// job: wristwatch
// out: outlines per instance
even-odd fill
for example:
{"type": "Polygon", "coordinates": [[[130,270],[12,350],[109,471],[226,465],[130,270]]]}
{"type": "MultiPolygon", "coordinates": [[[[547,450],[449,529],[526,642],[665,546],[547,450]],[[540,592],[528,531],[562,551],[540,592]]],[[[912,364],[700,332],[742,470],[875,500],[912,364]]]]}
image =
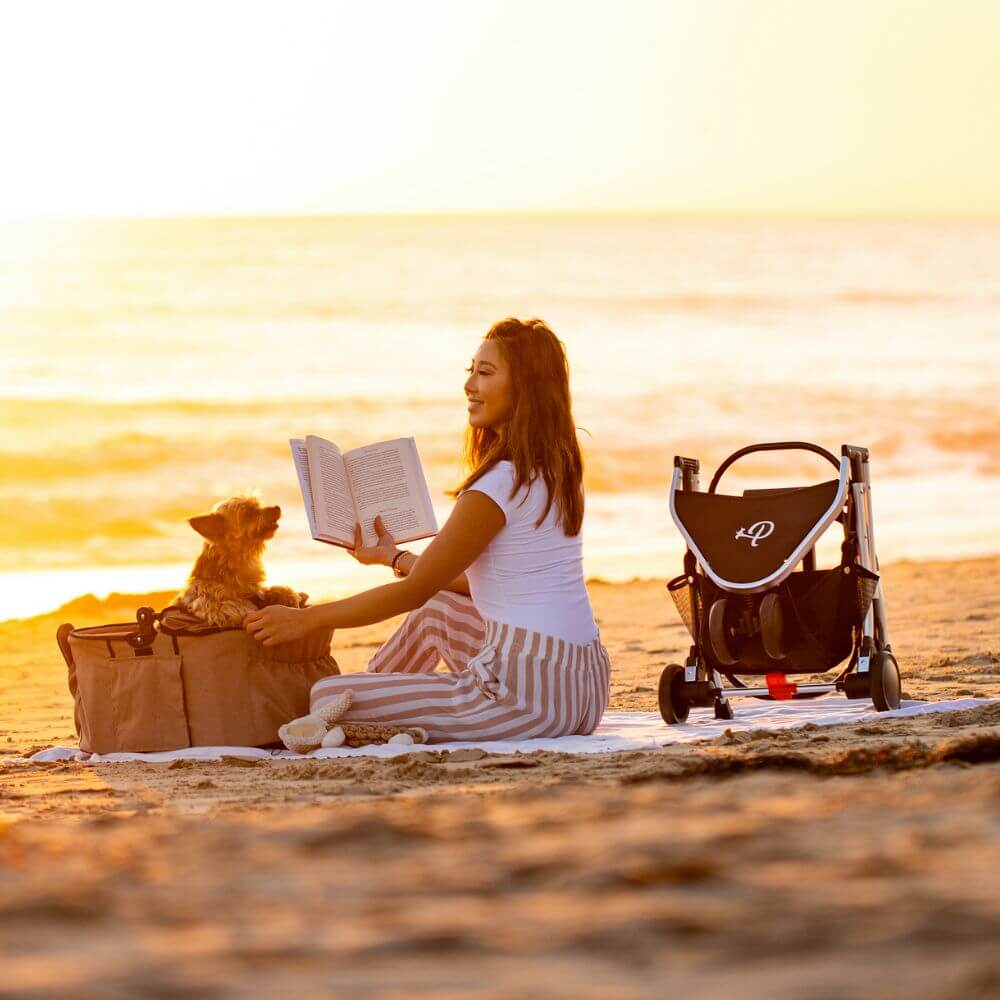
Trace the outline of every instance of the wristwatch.
{"type": "Polygon", "coordinates": [[[403,555],[410,554],[407,550],[400,549],[396,553],[392,561],[391,566],[392,572],[396,577],[401,579],[406,577],[407,575],[398,565],[400,560],[403,555]]]}

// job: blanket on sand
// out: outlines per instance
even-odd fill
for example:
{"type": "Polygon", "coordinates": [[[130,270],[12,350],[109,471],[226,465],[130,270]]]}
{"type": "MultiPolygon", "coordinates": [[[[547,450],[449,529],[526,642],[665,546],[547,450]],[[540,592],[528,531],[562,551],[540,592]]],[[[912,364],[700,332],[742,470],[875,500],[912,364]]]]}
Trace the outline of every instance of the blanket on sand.
{"type": "Polygon", "coordinates": [[[90,764],[124,761],[164,762],[179,759],[218,760],[225,756],[286,759],[320,759],[358,756],[393,757],[424,749],[451,751],[476,747],[490,753],[506,754],[545,751],[580,754],[645,750],[715,738],[730,730],[734,732],[754,730],[777,730],[805,726],[856,723],[975,708],[997,699],[966,699],[937,702],[904,701],[898,710],[878,714],[869,701],[851,701],[839,695],[804,701],[769,702],[750,699],[734,701],[735,720],[716,720],[711,709],[693,709],[686,724],[667,726],[656,712],[607,711],[596,731],[588,736],[495,741],[452,742],[427,745],[380,745],[319,749],[308,754],[248,747],[196,747],[152,753],[89,754],[72,747],[54,747],[37,752],[28,759],[32,761],[77,761],[90,764]]]}

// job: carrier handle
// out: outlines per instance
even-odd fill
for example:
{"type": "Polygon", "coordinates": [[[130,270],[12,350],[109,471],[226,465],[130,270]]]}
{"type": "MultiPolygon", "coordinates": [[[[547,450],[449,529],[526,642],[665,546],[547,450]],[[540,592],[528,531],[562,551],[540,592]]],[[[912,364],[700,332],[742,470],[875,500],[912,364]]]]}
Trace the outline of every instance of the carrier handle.
{"type": "Polygon", "coordinates": [[[156,634],[156,623],[159,617],[152,607],[144,606],[138,609],[136,615],[139,631],[127,636],[126,640],[131,647],[139,653],[143,653],[151,650],[156,634]]]}
{"type": "Polygon", "coordinates": [[[827,459],[833,466],[839,470],[840,464],[836,457],[830,452],[820,446],[806,442],[794,441],[790,442],[776,442],[762,443],[745,447],[731,454],[719,467],[713,476],[707,493],[714,494],[717,486],[724,472],[739,459],[750,453],[765,451],[784,450],[804,450],[813,452],[827,459]]]}

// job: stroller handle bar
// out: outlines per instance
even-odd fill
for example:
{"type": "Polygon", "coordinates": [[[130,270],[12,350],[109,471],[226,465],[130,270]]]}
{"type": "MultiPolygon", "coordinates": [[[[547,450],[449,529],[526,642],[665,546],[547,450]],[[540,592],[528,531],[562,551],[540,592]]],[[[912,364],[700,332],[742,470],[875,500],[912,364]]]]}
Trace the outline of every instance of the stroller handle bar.
{"type": "Polygon", "coordinates": [[[832,453],[820,446],[811,443],[799,441],[790,442],[773,442],[761,443],[745,447],[733,453],[719,466],[712,479],[707,492],[714,495],[719,482],[726,470],[742,457],[755,452],[782,450],[803,450],[813,452],[828,460],[839,472],[840,462],[832,453]]]}

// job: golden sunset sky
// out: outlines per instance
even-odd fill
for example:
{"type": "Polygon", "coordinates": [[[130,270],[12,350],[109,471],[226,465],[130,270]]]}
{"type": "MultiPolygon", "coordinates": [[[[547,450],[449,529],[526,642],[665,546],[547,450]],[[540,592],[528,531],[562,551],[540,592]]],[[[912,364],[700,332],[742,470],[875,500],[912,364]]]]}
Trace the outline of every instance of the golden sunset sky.
{"type": "Polygon", "coordinates": [[[156,215],[344,212],[621,211],[705,213],[990,215],[1000,213],[1000,3],[983,0],[574,0],[354,0],[350,2],[31,2],[5,5],[0,16],[0,88],[5,151],[0,164],[0,215],[156,215]]]}

